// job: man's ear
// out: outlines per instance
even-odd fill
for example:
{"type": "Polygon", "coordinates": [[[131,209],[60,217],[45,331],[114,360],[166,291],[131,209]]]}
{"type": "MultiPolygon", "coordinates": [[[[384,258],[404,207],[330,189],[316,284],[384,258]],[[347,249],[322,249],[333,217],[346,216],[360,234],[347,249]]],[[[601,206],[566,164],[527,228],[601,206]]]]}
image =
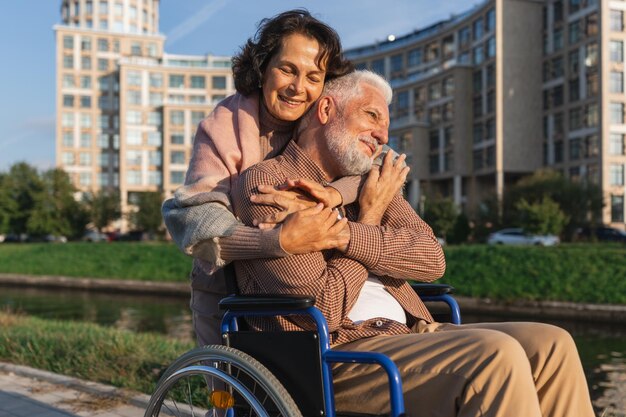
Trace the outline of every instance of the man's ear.
{"type": "Polygon", "coordinates": [[[336,111],[336,104],[333,98],[329,96],[323,96],[318,100],[317,107],[317,117],[321,125],[326,125],[329,121],[336,111]]]}

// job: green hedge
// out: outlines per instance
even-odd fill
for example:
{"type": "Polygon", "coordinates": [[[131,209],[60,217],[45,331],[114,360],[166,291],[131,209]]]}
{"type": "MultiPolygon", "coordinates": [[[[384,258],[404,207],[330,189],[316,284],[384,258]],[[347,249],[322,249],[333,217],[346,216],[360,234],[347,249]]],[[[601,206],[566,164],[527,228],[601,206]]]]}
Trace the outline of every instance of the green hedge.
{"type": "MultiPolygon", "coordinates": [[[[447,271],[442,282],[447,282],[455,286],[459,295],[475,297],[487,297],[499,300],[547,300],[620,304],[626,303],[626,245],[588,244],[565,244],[554,247],[522,247],[475,245],[446,246],[447,271]]],[[[32,275],[56,275],[99,278],[186,282],[191,268],[191,258],[184,255],[171,243],[123,243],[13,244],[0,244],[0,272],[20,273],[32,275]]]]}
{"type": "Polygon", "coordinates": [[[470,246],[446,247],[447,270],[442,281],[457,287],[457,295],[473,297],[486,297],[498,300],[546,300],[617,304],[626,304],[626,245],[595,244],[572,244],[553,247],[523,247],[478,245],[470,246]]]}
{"type": "Polygon", "coordinates": [[[49,371],[151,394],[161,374],[173,360],[185,352],[196,346],[192,343],[182,343],[157,334],[137,333],[85,323],[48,320],[9,314],[0,312],[0,360],[33,367],[49,371]]]}

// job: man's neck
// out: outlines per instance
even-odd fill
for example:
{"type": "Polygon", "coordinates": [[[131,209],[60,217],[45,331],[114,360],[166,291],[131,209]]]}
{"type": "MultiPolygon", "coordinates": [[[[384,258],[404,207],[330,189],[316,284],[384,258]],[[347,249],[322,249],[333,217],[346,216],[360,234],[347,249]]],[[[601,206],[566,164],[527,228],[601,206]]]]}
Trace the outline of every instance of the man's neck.
{"type": "Polygon", "coordinates": [[[333,181],[341,176],[339,169],[337,168],[333,158],[331,157],[327,148],[322,145],[327,142],[322,138],[318,138],[317,135],[307,134],[303,134],[295,141],[298,145],[322,170],[324,172],[325,180],[329,182],[333,181]]]}

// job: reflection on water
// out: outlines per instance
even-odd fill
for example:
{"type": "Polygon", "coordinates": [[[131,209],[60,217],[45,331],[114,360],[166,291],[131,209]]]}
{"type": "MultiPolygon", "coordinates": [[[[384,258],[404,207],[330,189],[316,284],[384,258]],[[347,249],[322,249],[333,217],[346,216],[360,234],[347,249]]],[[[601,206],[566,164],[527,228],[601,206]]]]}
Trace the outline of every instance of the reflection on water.
{"type": "MultiPolygon", "coordinates": [[[[40,317],[92,322],[108,326],[139,332],[157,332],[182,340],[194,340],[188,299],[184,297],[162,297],[119,294],[107,294],[79,291],[40,290],[36,289],[0,287],[0,309],[9,309],[40,317]]],[[[626,324],[610,324],[564,321],[548,321],[568,330],[574,338],[580,353],[596,411],[604,417],[626,417],[626,324]]],[[[467,323],[490,321],[523,320],[523,317],[500,317],[465,314],[462,319],[467,323]]],[[[526,320],[538,321],[531,317],[526,320]]]]}
{"type": "Polygon", "coordinates": [[[85,321],[137,332],[154,332],[161,333],[180,340],[190,341],[195,339],[192,328],[190,311],[189,306],[186,298],[146,296],[123,294],[110,294],[68,290],[61,291],[55,290],[45,290],[30,288],[20,288],[0,287],[0,308],[44,318],[53,319],[85,321]]]}

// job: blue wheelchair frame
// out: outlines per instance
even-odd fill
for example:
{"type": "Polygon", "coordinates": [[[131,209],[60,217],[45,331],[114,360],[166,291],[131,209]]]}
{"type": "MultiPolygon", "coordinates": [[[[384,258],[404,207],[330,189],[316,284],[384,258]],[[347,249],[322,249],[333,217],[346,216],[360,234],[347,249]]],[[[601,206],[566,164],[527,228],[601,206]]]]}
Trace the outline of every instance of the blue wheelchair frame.
{"type": "MultiPolygon", "coordinates": [[[[313,298],[308,299],[309,303],[305,307],[269,308],[268,305],[271,300],[271,296],[262,296],[264,303],[255,308],[254,304],[255,296],[233,296],[221,301],[220,306],[227,308],[222,321],[222,335],[238,331],[237,319],[245,317],[258,317],[300,315],[306,315],[312,318],[316,325],[320,345],[322,380],[325,412],[324,416],[331,417],[335,416],[335,410],[331,364],[336,363],[352,363],[377,364],[381,366],[387,374],[389,382],[391,417],[400,417],[405,415],[405,411],[401,376],[394,362],[384,354],[373,352],[351,352],[330,349],[328,324],[320,310],[313,306],[314,302],[313,298]],[[228,308],[238,301],[250,308],[228,308]]],[[[455,299],[449,294],[452,290],[450,286],[434,284],[418,284],[414,286],[419,295],[421,285],[430,289],[425,294],[419,297],[425,302],[444,302],[450,310],[451,323],[461,324],[460,309],[455,299]]],[[[279,300],[284,302],[286,298],[282,296],[279,300]]],[[[302,302],[301,297],[297,301],[302,302]]],[[[281,306],[280,301],[276,305],[281,306]]]]}

